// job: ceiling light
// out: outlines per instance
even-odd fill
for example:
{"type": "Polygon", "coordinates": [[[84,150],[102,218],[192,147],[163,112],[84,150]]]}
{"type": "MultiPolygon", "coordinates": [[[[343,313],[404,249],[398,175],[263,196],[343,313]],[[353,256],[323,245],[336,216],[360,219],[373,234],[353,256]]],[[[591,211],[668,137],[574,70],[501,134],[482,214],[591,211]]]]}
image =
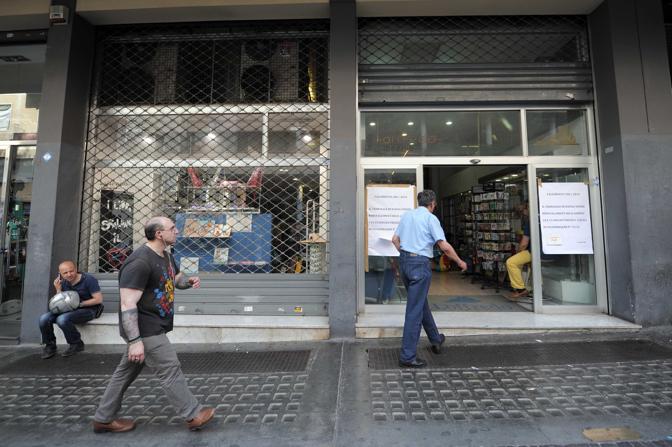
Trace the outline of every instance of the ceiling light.
{"type": "Polygon", "coordinates": [[[299,181],[299,179],[295,177],[294,176],[293,181],[299,181]]]}
{"type": "Polygon", "coordinates": [[[451,121],[446,121],[445,125],[446,124],[448,126],[454,125],[453,124],[453,122],[451,121]]]}
{"type": "Polygon", "coordinates": [[[414,124],[415,123],[411,121],[407,123],[409,127],[410,126],[413,126],[414,124]]]}
{"type": "Polygon", "coordinates": [[[405,133],[402,133],[401,136],[403,137],[405,137],[409,134],[405,133]]]}
{"type": "Polygon", "coordinates": [[[375,122],[371,122],[370,121],[369,126],[374,127],[376,126],[376,123],[375,122]]]}
{"type": "Polygon", "coordinates": [[[143,141],[148,144],[151,144],[155,142],[155,139],[153,137],[149,136],[145,136],[144,138],[143,136],[143,141]]]}
{"type": "Polygon", "coordinates": [[[518,174],[511,174],[511,178],[512,176],[513,178],[518,177],[518,174]]]}
{"type": "Polygon", "coordinates": [[[415,143],[414,142],[410,142],[409,144],[410,146],[414,146],[415,143]]]}
{"type": "Polygon", "coordinates": [[[216,138],[216,134],[214,132],[210,132],[207,134],[207,138],[211,140],[215,139],[216,138]]]}
{"type": "Polygon", "coordinates": [[[310,134],[306,134],[302,136],[302,140],[304,143],[308,143],[312,141],[312,136],[310,134]]]}
{"type": "Polygon", "coordinates": [[[507,177],[503,177],[503,180],[509,180],[509,179],[508,175],[507,177]]]}
{"type": "Polygon", "coordinates": [[[512,131],[513,129],[513,127],[509,121],[504,117],[502,117],[501,120],[502,123],[507,130],[512,131]]]}

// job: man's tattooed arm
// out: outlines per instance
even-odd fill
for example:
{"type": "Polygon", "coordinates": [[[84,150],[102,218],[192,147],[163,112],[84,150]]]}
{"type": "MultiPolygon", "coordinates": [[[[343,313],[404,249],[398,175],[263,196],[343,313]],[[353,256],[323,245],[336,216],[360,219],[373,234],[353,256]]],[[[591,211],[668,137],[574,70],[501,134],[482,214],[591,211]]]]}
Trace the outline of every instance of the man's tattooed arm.
{"type": "Polygon", "coordinates": [[[191,282],[189,280],[186,276],[181,273],[179,274],[178,274],[175,280],[175,287],[182,290],[191,288],[192,286],[191,282]]]}
{"type": "Polygon", "coordinates": [[[121,325],[126,336],[128,343],[133,343],[141,340],[139,328],[137,303],[138,303],[142,295],[142,291],[134,289],[120,288],[121,308],[121,325]]]}
{"type": "Polygon", "coordinates": [[[126,335],[128,343],[133,343],[141,339],[139,330],[138,321],[138,312],[137,307],[123,311],[122,310],[121,316],[121,320],[122,326],[126,335]]]}

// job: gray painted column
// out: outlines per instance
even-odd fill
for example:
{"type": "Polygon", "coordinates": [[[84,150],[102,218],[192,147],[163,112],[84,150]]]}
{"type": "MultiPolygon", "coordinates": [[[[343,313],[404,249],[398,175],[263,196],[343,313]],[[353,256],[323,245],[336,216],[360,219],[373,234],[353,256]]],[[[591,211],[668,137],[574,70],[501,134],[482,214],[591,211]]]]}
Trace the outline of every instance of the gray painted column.
{"type": "Polygon", "coordinates": [[[51,283],[56,274],[59,261],[66,259],[77,260],[85,138],[90,84],[95,42],[94,27],[74,14],[76,1],[66,0],[52,3],[68,5],[71,21],[66,25],[58,25],[50,27],[48,36],[39,120],[38,144],[34,168],[34,177],[28,238],[28,248],[23,297],[21,343],[41,342],[38,324],[39,315],[46,311],[48,297],[55,292],[51,283]]]}
{"type": "Polygon", "coordinates": [[[672,287],[672,234],[669,230],[672,214],[669,204],[672,182],[669,170],[672,160],[672,94],[661,3],[657,0],[607,0],[589,17],[595,80],[599,145],[601,169],[610,302],[613,315],[647,326],[672,324],[672,303],[669,299],[669,292],[672,287]]]}
{"type": "Polygon", "coordinates": [[[330,43],[330,210],[329,220],[330,238],[329,311],[331,338],[353,338],[355,334],[355,326],[357,303],[356,223],[357,147],[356,132],[357,114],[357,28],[356,5],[354,0],[330,0],[330,16],[331,20],[330,43]]]}

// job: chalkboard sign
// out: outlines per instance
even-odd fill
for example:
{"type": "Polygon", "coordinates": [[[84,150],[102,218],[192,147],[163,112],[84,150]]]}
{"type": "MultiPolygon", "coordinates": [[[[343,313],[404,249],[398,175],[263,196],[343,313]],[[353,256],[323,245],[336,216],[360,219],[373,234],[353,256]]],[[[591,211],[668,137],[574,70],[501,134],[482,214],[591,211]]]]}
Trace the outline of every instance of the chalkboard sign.
{"type": "Polygon", "coordinates": [[[132,251],[133,245],[133,195],[129,193],[109,190],[101,190],[99,245],[99,272],[113,272],[118,270],[132,251]]]}

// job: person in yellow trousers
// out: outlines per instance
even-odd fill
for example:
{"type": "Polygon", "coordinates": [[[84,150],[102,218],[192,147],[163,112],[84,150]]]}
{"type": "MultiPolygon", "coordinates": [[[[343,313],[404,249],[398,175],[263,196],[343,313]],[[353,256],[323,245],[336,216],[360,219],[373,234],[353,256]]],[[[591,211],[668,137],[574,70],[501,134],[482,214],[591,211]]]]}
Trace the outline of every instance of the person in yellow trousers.
{"type": "Polygon", "coordinates": [[[530,242],[529,212],[527,203],[523,203],[519,209],[522,222],[522,237],[520,241],[517,253],[507,259],[506,266],[511,286],[514,290],[510,298],[516,300],[528,296],[529,292],[526,288],[522,276],[522,270],[523,266],[531,262],[530,242]]]}

